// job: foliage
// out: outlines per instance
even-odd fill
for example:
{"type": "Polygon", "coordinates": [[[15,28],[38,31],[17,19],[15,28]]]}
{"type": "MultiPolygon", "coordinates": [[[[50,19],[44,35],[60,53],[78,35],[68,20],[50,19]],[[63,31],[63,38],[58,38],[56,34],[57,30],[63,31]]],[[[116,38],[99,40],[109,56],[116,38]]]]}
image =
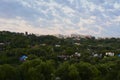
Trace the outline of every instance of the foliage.
{"type": "Polygon", "coordinates": [[[117,55],[120,54],[120,44],[120,38],[115,38],[95,39],[94,37],[90,38],[79,38],[81,39],[69,38],[61,39],[51,35],[41,36],[36,36],[35,34],[31,34],[17,33],[6,31],[0,31],[0,80],[54,80],[58,79],[63,80],[120,80],[120,57],[117,55]],[[109,57],[105,56],[106,51],[107,52],[114,52],[116,56],[109,57]],[[19,59],[22,55],[26,55],[28,58],[23,62],[22,63],[19,59]],[[75,51],[81,54],[79,57],[75,55],[75,51]],[[94,56],[94,54],[102,54],[102,56],[94,56]],[[73,43],[80,43],[80,45],[77,45],[73,43]],[[61,46],[56,46],[56,45],[60,45],[61,46]]]}

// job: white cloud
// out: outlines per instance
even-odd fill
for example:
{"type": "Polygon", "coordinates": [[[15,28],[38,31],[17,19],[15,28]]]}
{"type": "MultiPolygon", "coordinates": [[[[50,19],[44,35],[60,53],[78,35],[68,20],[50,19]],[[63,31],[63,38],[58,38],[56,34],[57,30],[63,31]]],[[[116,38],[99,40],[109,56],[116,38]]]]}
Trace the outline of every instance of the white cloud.
{"type": "Polygon", "coordinates": [[[113,20],[114,22],[119,23],[120,23],[120,16],[116,16],[113,20]]]}
{"type": "Polygon", "coordinates": [[[80,23],[86,24],[90,25],[88,24],[94,24],[95,22],[96,21],[92,19],[96,17],[91,16],[93,17],[91,17],[86,19],[84,18],[80,18],[80,23]]]}
{"type": "Polygon", "coordinates": [[[115,2],[114,5],[115,10],[116,9],[120,9],[120,3],[115,2]]]}
{"type": "MultiPolygon", "coordinates": [[[[0,28],[2,30],[7,30],[18,31],[23,32],[27,30],[28,31],[36,33],[37,32],[41,34],[48,34],[61,33],[68,34],[75,33],[94,34],[99,35],[97,34],[102,34],[102,31],[107,27],[113,25],[120,25],[120,16],[118,13],[120,8],[120,4],[113,0],[104,1],[102,0],[102,3],[101,1],[89,0],[66,0],[70,2],[69,4],[68,4],[62,0],[61,3],[59,3],[55,0],[16,0],[20,3],[18,4],[22,4],[22,8],[29,9],[28,12],[30,11],[31,16],[29,16],[35,18],[32,20],[33,22],[30,22],[30,20],[24,20],[27,16],[28,17],[26,13],[25,13],[19,16],[21,17],[17,17],[12,19],[2,18],[0,18],[0,26],[3,26],[1,27],[0,28]],[[24,19],[20,18],[23,17],[24,19]],[[32,11],[33,9],[33,13],[32,11]],[[23,15],[25,14],[25,16],[23,15]],[[30,24],[32,23],[32,25],[30,24]],[[35,13],[37,14],[34,14],[35,13]]],[[[20,7],[21,11],[23,10],[20,7]]],[[[19,9],[15,11],[17,11],[20,9],[18,8],[19,9]]],[[[15,13],[13,12],[12,12],[13,14],[15,13]]],[[[16,14],[15,15],[16,17],[16,14]]]]}
{"type": "Polygon", "coordinates": [[[65,12],[64,13],[68,15],[72,13],[75,13],[75,11],[71,8],[67,6],[65,6],[61,9],[65,12]]]}
{"type": "Polygon", "coordinates": [[[120,16],[116,16],[110,19],[108,16],[108,21],[107,21],[103,24],[107,27],[114,25],[115,28],[117,26],[115,25],[120,25],[120,16]]]}
{"type": "Polygon", "coordinates": [[[74,1],[75,0],[67,0],[72,4],[74,1]]]}
{"type": "Polygon", "coordinates": [[[45,28],[38,28],[32,25],[30,25],[30,23],[26,21],[19,17],[18,17],[14,19],[0,18],[0,27],[1,25],[0,30],[4,30],[18,32],[23,32],[27,31],[31,33],[44,34],[55,34],[59,32],[60,32],[58,28],[60,27],[50,28],[51,29],[47,28],[49,29],[45,28]]]}

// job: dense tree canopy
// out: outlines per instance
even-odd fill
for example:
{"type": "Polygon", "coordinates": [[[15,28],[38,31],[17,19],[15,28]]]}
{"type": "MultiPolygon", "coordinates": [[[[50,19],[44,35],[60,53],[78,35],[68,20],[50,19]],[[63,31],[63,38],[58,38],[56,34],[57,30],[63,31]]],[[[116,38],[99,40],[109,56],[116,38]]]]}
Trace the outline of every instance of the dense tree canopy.
{"type": "Polygon", "coordinates": [[[37,36],[35,34],[31,34],[17,33],[6,31],[0,31],[0,80],[120,80],[120,38],[108,38],[102,39],[104,38],[95,39],[95,37],[89,38],[83,38],[75,39],[74,37],[64,38],[58,38],[54,36],[51,35],[37,36]],[[106,56],[105,52],[112,52],[116,54],[113,56],[106,56]],[[27,56],[22,62],[20,59],[23,55],[27,56]]]}

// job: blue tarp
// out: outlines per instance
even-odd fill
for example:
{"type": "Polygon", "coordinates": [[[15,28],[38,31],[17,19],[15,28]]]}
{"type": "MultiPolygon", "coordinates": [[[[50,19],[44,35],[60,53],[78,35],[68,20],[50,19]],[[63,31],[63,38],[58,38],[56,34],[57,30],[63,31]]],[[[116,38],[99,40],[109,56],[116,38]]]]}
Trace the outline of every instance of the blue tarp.
{"type": "Polygon", "coordinates": [[[25,61],[28,57],[25,55],[24,55],[20,57],[20,61],[25,61]]]}
{"type": "Polygon", "coordinates": [[[118,57],[120,57],[120,54],[118,54],[118,57]]]}

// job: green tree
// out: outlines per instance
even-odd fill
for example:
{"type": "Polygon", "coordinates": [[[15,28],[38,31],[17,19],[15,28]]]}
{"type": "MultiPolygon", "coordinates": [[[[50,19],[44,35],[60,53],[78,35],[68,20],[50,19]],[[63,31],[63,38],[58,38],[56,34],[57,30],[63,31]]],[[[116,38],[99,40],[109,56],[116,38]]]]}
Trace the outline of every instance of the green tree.
{"type": "Polygon", "coordinates": [[[79,72],[79,76],[81,77],[81,80],[93,80],[97,75],[98,77],[99,71],[95,66],[85,62],[81,62],[77,64],[76,65],[79,72]]]}
{"type": "Polygon", "coordinates": [[[0,80],[19,80],[17,74],[16,69],[13,67],[7,64],[3,64],[5,65],[0,65],[0,80]]]}
{"type": "Polygon", "coordinates": [[[68,62],[65,62],[61,64],[60,65],[57,70],[56,73],[56,77],[60,77],[61,80],[69,80],[69,74],[68,76],[69,69],[68,69],[70,65],[68,62]]]}
{"type": "Polygon", "coordinates": [[[68,72],[69,78],[68,76],[69,80],[81,80],[80,75],[79,77],[79,73],[75,65],[73,64],[69,66],[69,74],[68,72]]]}

